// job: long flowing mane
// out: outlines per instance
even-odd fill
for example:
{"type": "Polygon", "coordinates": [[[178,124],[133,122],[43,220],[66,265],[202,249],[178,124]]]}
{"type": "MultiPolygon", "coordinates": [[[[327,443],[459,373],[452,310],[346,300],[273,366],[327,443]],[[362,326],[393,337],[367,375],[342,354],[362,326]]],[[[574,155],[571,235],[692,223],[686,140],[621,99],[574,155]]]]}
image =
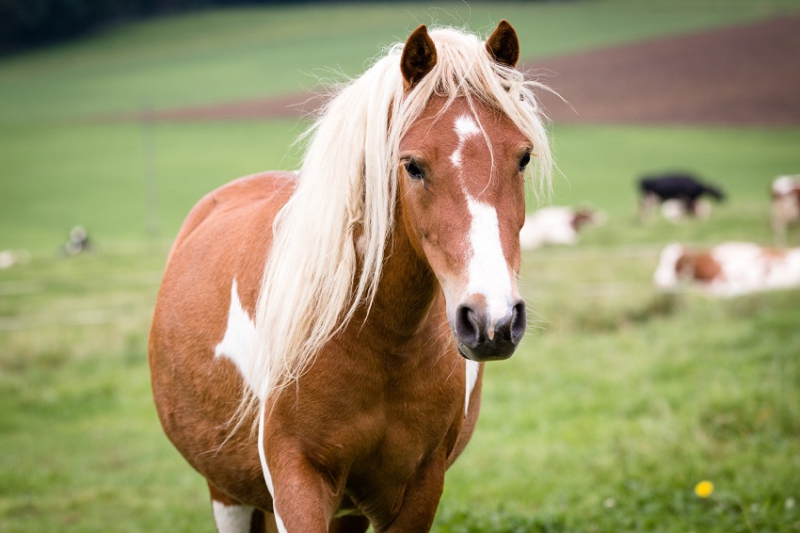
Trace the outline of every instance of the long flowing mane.
{"type": "Polygon", "coordinates": [[[348,324],[360,306],[370,306],[381,278],[387,241],[393,228],[398,174],[398,148],[400,140],[434,95],[485,102],[506,114],[531,141],[537,156],[532,174],[537,191],[549,189],[551,157],[542,116],[532,90],[540,84],[525,80],[521,72],[498,64],[488,55],[482,39],[474,34],[449,28],[433,30],[430,35],[436,45],[438,59],[434,69],[406,94],[400,66],[403,43],[395,44],[364,73],[343,87],[330,99],[303,137],[308,143],[294,194],[280,212],[274,224],[274,242],[267,259],[256,311],[256,338],[251,371],[253,391],[246,393],[242,406],[245,414],[298,379],[325,344],[348,324]]]}

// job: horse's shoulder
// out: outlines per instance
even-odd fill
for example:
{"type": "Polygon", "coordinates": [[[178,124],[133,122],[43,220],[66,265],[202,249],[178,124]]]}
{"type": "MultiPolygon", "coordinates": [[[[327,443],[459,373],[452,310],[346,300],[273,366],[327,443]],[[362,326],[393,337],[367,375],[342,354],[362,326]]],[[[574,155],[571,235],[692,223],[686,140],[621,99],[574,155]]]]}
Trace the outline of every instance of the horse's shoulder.
{"type": "Polygon", "coordinates": [[[222,186],[208,194],[206,198],[213,201],[218,205],[227,205],[232,206],[249,205],[255,202],[269,202],[278,201],[282,204],[295,189],[297,174],[293,172],[270,171],[250,175],[236,179],[222,186]]]}
{"type": "Polygon", "coordinates": [[[183,224],[173,245],[162,285],[175,288],[178,293],[184,293],[185,284],[202,282],[208,287],[216,283],[217,291],[200,291],[208,298],[210,292],[219,293],[220,298],[228,298],[232,281],[237,280],[243,303],[251,310],[254,305],[258,286],[263,270],[263,264],[267,249],[271,242],[271,226],[276,214],[293,192],[295,185],[294,173],[269,172],[247,176],[230,182],[204,196],[192,209],[183,224]]]}

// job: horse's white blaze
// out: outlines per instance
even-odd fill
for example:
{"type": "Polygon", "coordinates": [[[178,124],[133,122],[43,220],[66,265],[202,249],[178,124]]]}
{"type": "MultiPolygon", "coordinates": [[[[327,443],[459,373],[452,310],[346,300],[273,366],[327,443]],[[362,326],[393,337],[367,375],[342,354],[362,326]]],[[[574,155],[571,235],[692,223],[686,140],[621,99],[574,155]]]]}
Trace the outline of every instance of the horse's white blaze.
{"type": "Polygon", "coordinates": [[[455,121],[455,129],[461,143],[462,142],[471,136],[478,135],[480,130],[474,118],[468,115],[461,115],[455,121]]]}
{"type": "Polygon", "coordinates": [[[466,364],[466,376],[465,399],[464,416],[466,417],[468,412],[470,400],[477,381],[480,367],[480,363],[470,360],[465,360],[466,364]]]}
{"type": "Polygon", "coordinates": [[[228,357],[237,367],[245,382],[251,390],[258,392],[254,387],[250,373],[255,335],[255,326],[254,322],[242,305],[238,293],[238,284],[234,277],[231,288],[231,297],[226,330],[222,340],[215,348],[215,357],[228,357]]]}
{"type": "Polygon", "coordinates": [[[493,337],[494,324],[508,314],[513,299],[512,292],[511,274],[502,249],[497,213],[494,207],[478,201],[467,194],[466,196],[468,207],[472,217],[469,235],[471,250],[471,256],[469,260],[467,294],[480,294],[484,296],[487,306],[488,330],[489,338],[493,337]]]}
{"type": "Polygon", "coordinates": [[[457,118],[454,123],[454,129],[459,139],[459,143],[456,149],[451,156],[450,159],[453,164],[456,168],[461,168],[462,160],[461,152],[465,141],[470,137],[479,134],[480,130],[474,118],[467,115],[462,115],[457,118]]]}
{"type": "Polygon", "coordinates": [[[218,533],[249,533],[251,527],[252,515],[255,508],[245,505],[226,505],[216,501],[212,501],[213,513],[218,533]]]}
{"type": "Polygon", "coordinates": [[[461,145],[458,146],[458,147],[453,153],[450,158],[450,159],[452,163],[455,167],[460,169],[462,161],[461,160],[461,145]]]}

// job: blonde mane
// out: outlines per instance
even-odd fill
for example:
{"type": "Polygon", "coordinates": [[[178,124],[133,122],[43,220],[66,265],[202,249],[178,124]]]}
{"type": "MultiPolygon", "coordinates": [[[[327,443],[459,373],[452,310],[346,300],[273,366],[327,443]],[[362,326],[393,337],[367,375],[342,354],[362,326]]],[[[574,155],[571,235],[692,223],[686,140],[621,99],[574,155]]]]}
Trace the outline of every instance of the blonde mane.
{"type": "Polygon", "coordinates": [[[255,316],[256,334],[250,381],[254,389],[244,397],[240,414],[245,416],[300,377],[327,342],[348,324],[359,307],[371,305],[381,277],[388,237],[393,229],[398,174],[398,145],[403,135],[423,111],[432,95],[483,101],[505,113],[532,142],[535,154],[536,191],[550,190],[551,155],[542,118],[532,90],[540,84],[525,80],[521,72],[498,64],[489,55],[479,36],[454,29],[437,29],[429,32],[437,48],[438,63],[407,95],[399,64],[404,44],[396,44],[368,70],[336,93],[304,136],[308,143],[295,192],[275,220],[273,245],[267,259],[255,316]]]}

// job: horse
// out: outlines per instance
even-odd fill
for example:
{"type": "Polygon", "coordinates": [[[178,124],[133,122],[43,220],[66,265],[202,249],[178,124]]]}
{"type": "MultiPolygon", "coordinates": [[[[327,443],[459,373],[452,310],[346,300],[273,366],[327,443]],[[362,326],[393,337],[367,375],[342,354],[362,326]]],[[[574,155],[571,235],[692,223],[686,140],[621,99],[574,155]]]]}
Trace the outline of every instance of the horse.
{"type": "Polygon", "coordinates": [[[371,524],[376,532],[429,531],[439,504],[446,470],[464,450],[478,418],[484,362],[507,359],[514,353],[526,329],[526,307],[516,284],[521,258],[519,232],[525,218],[525,188],[531,182],[537,195],[549,191],[551,160],[546,123],[533,91],[542,87],[515,68],[521,51],[515,29],[503,19],[485,41],[473,33],[450,28],[419,27],[331,97],[303,136],[306,149],[298,172],[264,172],[235,180],[203,197],[186,218],[171,248],[155,308],[149,341],[149,359],[155,407],[165,433],[182,455],[207,481],[218,532],[272,531],[297,533],[365,532],[371,524]]]}

